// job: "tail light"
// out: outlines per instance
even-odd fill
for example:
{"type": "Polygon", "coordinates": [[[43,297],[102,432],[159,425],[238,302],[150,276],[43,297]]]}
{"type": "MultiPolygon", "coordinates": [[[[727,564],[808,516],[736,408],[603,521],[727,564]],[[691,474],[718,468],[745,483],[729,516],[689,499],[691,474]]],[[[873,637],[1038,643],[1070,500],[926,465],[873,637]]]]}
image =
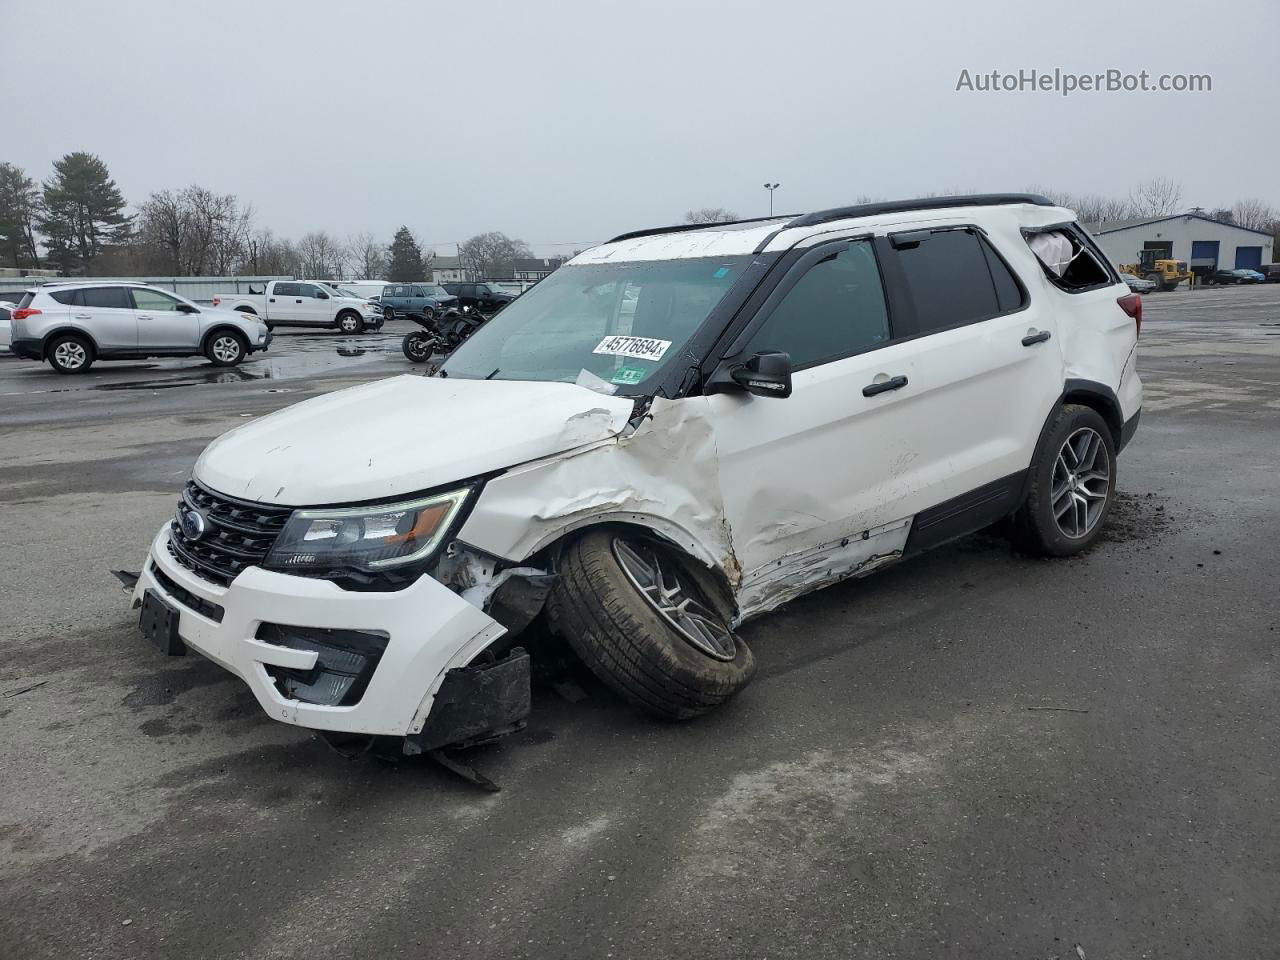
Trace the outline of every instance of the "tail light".
{"type": "Polygon", "coordinates": [[[11,319],[16,320],[23,320],[35,315],[43,313],[40,309],[27,307],[25,308],[19,308],[13,311],[11,315],[11,319]]]}
{"type": "Polygon", "coordinates": [[[212,305],[216,307],[220,305],[221,298],[215,295],[212,299],[212,305]]]}
{"type": "Polygon", "coordinates": [[[1142,319],[1142,303],[1140,295],[1132,293],[1117,298],[1117,303],[1125,313],[1135,321],[1135,331],[1140,334],[1142,319]]]}

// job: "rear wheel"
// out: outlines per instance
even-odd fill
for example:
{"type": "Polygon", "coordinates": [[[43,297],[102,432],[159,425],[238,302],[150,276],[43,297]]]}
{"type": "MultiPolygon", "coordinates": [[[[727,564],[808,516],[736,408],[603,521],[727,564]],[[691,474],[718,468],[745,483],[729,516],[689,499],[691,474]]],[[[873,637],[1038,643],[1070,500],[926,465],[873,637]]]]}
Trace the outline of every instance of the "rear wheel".
{"type": "Polygon", "coordinates": [[[74,335],[61,335],[53,339],[47,346],[46,356],[54,370],[61,374],[74,374],[86,372],[94,362],[95,356],[92,344],[85,338],[74,335]]]}
{"type": "Polygon", "coordinates": [[[1084,550],[1097,542],[1115,497],[1116,457],[1114,438],[1104,419],[1093,408],[1069,404],[1061,407],[1045,435],[1032,466],[1027,499],[1014,517],[1014,536],[1018,545],[1029,552],[1047,556],[1069,556],[1084,550]]]}
{"type": "Polygon", "coordinates": [[[412,332],[405,337],[402,345],[402,349],[406,357],[415,364],[427,361],[434,351],[436,344],[435,338],[425,332],[412,332]]]}
{"type": "Polygon", "coordinates": [[[592,672],[632,704],[663,719],[678,720],[700,716],[725,702],[750,681],[756,667],[750,649],[729,627],[730,611],[707,571],[687,556],[666,545],[633,532],[604,529],[587,532],[565,548],[556,567],[560,577],[548,600],[553,623],[592,672]]]}
{"type": "Polygon", "coordinates": [[[205,352],[206,357],[216,366],[233,366],[239,364],[247,353],[247,347],[244,340],[238,335],[225,330],[214,333],[209,339],[206,345],[205,352]]]}

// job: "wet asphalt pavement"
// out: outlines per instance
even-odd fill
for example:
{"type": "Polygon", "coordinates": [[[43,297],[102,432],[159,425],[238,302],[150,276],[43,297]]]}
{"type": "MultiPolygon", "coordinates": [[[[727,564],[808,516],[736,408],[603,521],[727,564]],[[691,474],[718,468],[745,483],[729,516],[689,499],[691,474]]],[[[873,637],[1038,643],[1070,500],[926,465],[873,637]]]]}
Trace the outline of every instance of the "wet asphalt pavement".
{"type": "MultiPolygon", "coordinates": [[[[412,369],[398,351],[403,329],[361,337],[281,332],[268,355],[228,372],[195,360],[99,365],[87,377],[63,378],[36,364],[0,357],[0,771],[0,957],[940,957],[1024,958],[1275,957],[1280,936],[1279,726],[1280,285],[1148,296],[1140,365],[1148,393],[1140,432],[1120,460],[1120,502],[1107,539],[1085,557],[1055,562],[1020,559],[996,538],[972,537],[866,579],[819,591],[747,626],[759,676],[727,709],[690,725],[664,725],[634,715],[594,683],[578,704],[537,688],[529,729],[470,758],[504,790],[486,795],[432,764],[342,760],[307,732],[268,720],[236,679],[198,658],[164,660],[143,642],[112,569],[137,569],[203,444],[231,426],[308,396],[412,369]]],[[[412,419],[425,442],[441,425],[412,419]]],[[[371,408],[371,420],[407,411],[371,408]]]]}

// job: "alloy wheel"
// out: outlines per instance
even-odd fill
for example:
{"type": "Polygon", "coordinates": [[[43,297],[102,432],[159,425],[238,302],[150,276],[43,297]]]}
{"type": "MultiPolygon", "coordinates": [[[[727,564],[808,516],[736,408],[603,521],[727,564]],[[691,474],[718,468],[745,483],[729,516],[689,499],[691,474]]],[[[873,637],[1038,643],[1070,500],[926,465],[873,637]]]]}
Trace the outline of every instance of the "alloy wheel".
{"type": "Polygon", "coordinates": [[[213,356],[221,363],[233,363],[240,358],[241,348],[239,341],[234,336],[227,335],[216,338],[212,346],[213,356]]]}
{"type": "Polygon", "coordinates": [[[1081,539],[1094,530],[1104,513],[1111,487],[1110,464],[1105,442],[1099,433],[1091,427],[1082,427],[1071,434],[1060,449],[1054,465],[1051,487],[1051,508],[1059,530],[1068,538],[1081,539]]]}
{"type": "Polygon", "coordinates": [[[732,661],[737,653],[734,636],[713,609],[702,601],[695,586],[689,582],[688,576],[651,544],[615,537],[612,544],[614,556],[626,576],[660,617],[684,639],[701,652],[717,660],[732,661]]]}
{"type": "Polygon", "coordinates": [[[72,370],[80,369],[85,363],[87,359],[87,352],[82,344],[72,339],[58,344],[54,351],[54,359],[63,369],[72,370]]]}

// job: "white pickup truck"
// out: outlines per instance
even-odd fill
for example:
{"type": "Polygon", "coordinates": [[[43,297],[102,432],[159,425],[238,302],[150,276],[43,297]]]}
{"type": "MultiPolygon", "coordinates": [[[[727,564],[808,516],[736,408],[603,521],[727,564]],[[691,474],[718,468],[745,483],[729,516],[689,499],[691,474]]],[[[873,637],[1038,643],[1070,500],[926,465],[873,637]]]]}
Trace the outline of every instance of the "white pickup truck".
{"type": "Polygon", "coordinates": [[[270,328],[277,326],[318,326],[335,328],[345,333],[359,333],[365,330],[378,328],[384,323],[381,307],[366,300],[347,296],[333,286],[323,281],[294,281],[274,280],[262,285],[250,285],[250,294],[232,293],[214,293],[213,306],[258,316],[270,328]]]}

